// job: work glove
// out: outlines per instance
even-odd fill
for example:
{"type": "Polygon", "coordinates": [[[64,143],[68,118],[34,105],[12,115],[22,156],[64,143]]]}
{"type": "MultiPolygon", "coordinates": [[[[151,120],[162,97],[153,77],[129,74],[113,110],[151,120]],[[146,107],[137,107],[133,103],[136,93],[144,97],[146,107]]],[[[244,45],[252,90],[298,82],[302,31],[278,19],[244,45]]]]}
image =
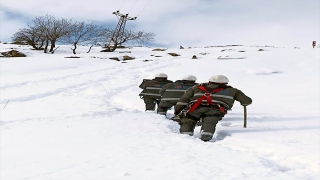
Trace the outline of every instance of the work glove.
{"type": "Polygon", "coordinates": [[[179,115],[175,115],[174,117],[170,118],[170,119],[179,123],[181,122],[181,119],[179,115]]]}
{"type": "Polygon", "coordinates": [[[180,112],[174,112],[175,117],[176,116],[180,114],[180,112]]]}
{"type": "Polygon", "coordinates": [[[198,121],[196,124],[196,126],[202,126],[203,122],[202,121],[198,121]]]}

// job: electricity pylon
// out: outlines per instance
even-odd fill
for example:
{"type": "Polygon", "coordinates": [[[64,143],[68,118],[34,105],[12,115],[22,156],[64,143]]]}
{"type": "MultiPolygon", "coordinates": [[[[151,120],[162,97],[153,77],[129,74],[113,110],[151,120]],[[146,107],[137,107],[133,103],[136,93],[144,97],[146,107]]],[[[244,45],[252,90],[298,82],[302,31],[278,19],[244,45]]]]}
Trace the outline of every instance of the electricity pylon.
{"type": "Polygon", "coordinates": [[[123,38],[125,27],[126,21],[129,20],[134,20],[138,17],[133,17],[133,18],[128,16],[128,14],[126,14],[124,15],[119,13],[119,11],[114,12],[111,14],[115,14],[119,19],[119,21],[113,33],[107,46],[106,47],[107,49],[103,51],[110,52],[114,51],[119,44],[119,40],[120,42],[123,38]]]}

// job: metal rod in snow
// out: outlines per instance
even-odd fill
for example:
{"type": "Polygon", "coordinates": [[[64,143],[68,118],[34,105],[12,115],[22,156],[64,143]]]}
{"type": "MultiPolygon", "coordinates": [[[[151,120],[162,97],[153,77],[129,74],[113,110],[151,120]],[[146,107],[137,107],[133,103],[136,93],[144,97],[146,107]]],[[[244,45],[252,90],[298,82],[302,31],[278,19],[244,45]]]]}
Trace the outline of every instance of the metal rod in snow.
{"type": "Polygon", "coordinates": [[[243,127],[246,128],[247,126],[247,111],[246,106],[243,106],[244,110],[244,122],[243,127]]]}

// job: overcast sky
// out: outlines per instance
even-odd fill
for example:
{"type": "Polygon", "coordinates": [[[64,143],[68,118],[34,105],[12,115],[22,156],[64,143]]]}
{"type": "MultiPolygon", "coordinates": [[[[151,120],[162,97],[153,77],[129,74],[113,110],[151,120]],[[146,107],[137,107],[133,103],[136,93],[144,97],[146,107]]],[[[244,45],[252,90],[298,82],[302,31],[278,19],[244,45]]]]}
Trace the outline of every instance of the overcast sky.
{"type": "Polygon", "coordinates": [[[71,18],[78,21],[92,22],[101,24],[110,25],[115,27],[118,20],[112,12],[119,10],[123,14],[128,13],[130,17],[137,17],[136,21],[127,21],[127,28],[141,30],[157,34],[155,44],[163,44],[169,47],[179,47],[179,45],[187,47],[237,44],[242,45],[263,45],[285,47],[311,47],[312,41],[317,41],[317,46],[320,42],[320,0],[80,0],[48,0],[44,1],[36,0],[0,0],[0,41],[11,41],[12,34],[22,28],[27,27],[27,23],[37,16],[52,15],[56,17],[71,18]]]}

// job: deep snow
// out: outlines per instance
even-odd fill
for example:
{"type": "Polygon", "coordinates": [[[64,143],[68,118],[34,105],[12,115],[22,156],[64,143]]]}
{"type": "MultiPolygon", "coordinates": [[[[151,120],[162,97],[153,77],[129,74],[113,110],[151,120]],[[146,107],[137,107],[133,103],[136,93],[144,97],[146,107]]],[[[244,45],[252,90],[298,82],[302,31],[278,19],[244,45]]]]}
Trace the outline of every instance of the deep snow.
{"type": "Polygon", "coordinates": [[[13,48],[27,54],[27,58],[0,58],[0,119],[0,180],[94,180],[119,179],[123,180],[162,179],[171,179],[200,180],[207,179],[230,180],[315,180],[320,178],[320,168],[319,73],[319,48],[312,49],[268,46],[238,46],[204,47],[181,49],[168,49],[164,51],[154,51],[148,47],[133,47],[129,49],[120,49],[111,53],[101,53],[99,47],[94,47],[91,53],[86,53],[88,47],[80,47],[78,58],[64,58],[73,56],[69,46],[63,45],[53,54],[45,54],[40,51],[29,50],[31,47],[0,43],[0,52],[8,51],[13,48]],[[144,112],[144,102],[137,96],[141,90],[138,86],[144,78],[151,78],[159,72],[167,73],[170,80],[177,80],[188,74],[194,75],[198,78],[197,82],[206,82],[212,75],[223,74],[229,78],[231,86],[238,88],[253,99],[253,104],[248,107],[248,127],[243,129],[243,107],[236,101],[234,108],[218,124],[214,139],[209,142],[202,142],[199,138],[199,126],[193,137],[179,134],[179,125],[167,119],[173,115],[172,109],[166,118],[153,112],[144,112]],[[108,57],[120,57],[124,55],[134,56],[136,60],[126,61],[111,61],[108,57]],[[169,52],[177,53],[181,56],[171,57],[169,52]],[[199,59],[190,59],[195,54],[199,59]]]}

